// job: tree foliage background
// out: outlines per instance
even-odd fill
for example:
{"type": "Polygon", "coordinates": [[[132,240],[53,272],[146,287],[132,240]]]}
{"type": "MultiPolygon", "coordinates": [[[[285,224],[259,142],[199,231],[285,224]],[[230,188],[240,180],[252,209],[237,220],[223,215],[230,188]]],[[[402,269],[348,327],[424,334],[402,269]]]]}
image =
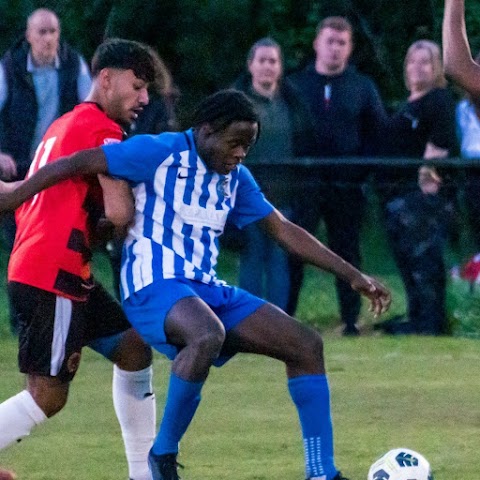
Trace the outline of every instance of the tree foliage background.
{"type": "MultiPolygon", "coordinates": [[[[179,107],[181,119],[192,105],[204,95],[230,85],[244,69],[246,55],[252,43],[263,36],[273,36],[283,47],[287,72],[299,68],[312,59],[312,42],[319,19],[329,15],[345,15],[354,24],[356,48],[352,60],[360,69],[375,79],[386,103],[392,105],[405,97],[402,72],[404,55],[409,44],[420,38],[428,38],[440,42],[443,7],[443,0],[404,0],[399,2],[388,0],[111,0],[63,0],[51,1],[17,0],[0,0],[0,53],[5,52],[16,37],[23,34],[26,18],[35,8],[46,7],[55,10],[61,19],[63,37],[90,59],[95,48],[105,36],[117,36],[143,41],[155,47],[168,65],[181,92],[179,107]]],[[[480,49],[480,3],[471,1],[467,4],[467,25],[473,53],[480,49]]]]}

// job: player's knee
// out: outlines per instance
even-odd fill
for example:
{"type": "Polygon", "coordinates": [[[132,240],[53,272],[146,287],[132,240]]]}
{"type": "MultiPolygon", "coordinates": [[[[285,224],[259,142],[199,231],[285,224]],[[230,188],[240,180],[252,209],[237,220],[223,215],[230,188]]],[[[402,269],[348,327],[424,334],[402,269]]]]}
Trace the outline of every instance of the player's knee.
{"type": "Polygon", "coordinates": [[[316,364],[323,365],[323,341],[320,335],[316,332],[312,331],[302,342],[302,348],[298,350],[298,354],[301,355],[303,363],[316,364]]]}
{"type": "Polygon", "coordinates": [[[49,391],[44,390],[40,391],[35,389],[30,392],[35,402],[40,408],[48,418],[52,417],[63,409],[67,402],[68,395],[68,391],[56,389],[49,391]]]}
{"type": "Polygon", "coordinates": [[[323,350],[324,352],[323,344],[323,340],[321,336],[317,333],[316,332],[309,337],[309,341],[310,345],[308,345],[308,349],[313,357],[316,358],[324,360],[323,359],[323,350]]]}
{"type": "Polygon", "coordinates": [[[46,411],[44,410],[45,415],[50,418],[51,417],[55,415],[62,410],[64,406],[65,406],[67,401],[67,397],[60,397],[62,398],[58,398],[50,399],[50,400],[47,406],[47,410],[46,411]]]}
{"type": "Polygon", "coordinates": [[[122,338],[110,359],[121,369],[129,371],[135,371],[144,369],[150,366],[152,362],[152,349],[143,340],[135,330],[129,329],[122,337],[122,338]]]}
{"type": "Polygon", "coordinates": [[[225,339],[225,333],[224,329],[218,328],[205,332],[197,337],[191,346],[197,351],[200,356],[204,356],[208,357],[212,361],[216,359],[219,355],[224,343],[225,339]]]}

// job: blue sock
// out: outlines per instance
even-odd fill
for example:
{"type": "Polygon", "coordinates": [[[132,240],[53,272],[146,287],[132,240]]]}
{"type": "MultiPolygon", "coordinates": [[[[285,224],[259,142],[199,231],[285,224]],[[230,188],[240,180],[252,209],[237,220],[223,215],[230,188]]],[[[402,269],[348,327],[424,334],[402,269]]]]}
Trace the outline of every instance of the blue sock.
{"type": "Polygon", "coordinates": [[[187,429],[193,417],[200,402],[201,397],[200,393],[203,386],[204,382],[193,382],[184,380],[177,376],[172,372],[170,376],[170,380],[165,408],[159,432],[155,440],[152,448],[152,452],[157,455],[169,453],[178,453],[178,445],[183,435],[187,429]]]}
{"type": "Polygon", "coordinates": [[[330,393],[326,375],[306,375],[297,377],[288,380],[288,388],[293,401],[297,408],[301,426],[304,444],[306,479],[325,476],[327,480],[334,478],[337,473],[334,463],[332,422],[330,411],[330,393]]]}

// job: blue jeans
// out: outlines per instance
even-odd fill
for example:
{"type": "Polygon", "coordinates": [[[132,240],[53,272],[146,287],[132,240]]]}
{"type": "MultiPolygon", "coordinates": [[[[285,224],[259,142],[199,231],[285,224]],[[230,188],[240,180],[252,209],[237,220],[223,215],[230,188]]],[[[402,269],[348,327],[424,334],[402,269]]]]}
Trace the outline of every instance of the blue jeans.
{"type": "Polygon", "coordinates": [[[284,310],[286,309],[289,296],[290,284],[289,265],[288,254],[273,240],[264,233],[256,222],[245,227],[245,232],[246,244],[242,250],[240,256],[239,281],[239,286],[256,296],[263,298],[284,310]]]}

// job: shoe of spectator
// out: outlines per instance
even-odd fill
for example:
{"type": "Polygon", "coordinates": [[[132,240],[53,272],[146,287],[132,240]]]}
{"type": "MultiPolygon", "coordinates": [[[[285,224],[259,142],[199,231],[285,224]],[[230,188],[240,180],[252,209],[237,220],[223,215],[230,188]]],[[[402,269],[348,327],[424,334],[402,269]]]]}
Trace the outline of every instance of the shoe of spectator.
{"type": "Polygon", "coordinates": [[[406,335],[415,333],[413,326],[406,316],[399,315],[391,318],[383,322],[377,323],[373,326],[374,330],[382,330],[384,333],[392,335],[406,335]]]}
{"type": "Polygon", "coordinates": [[[359,336],[360,334],[360,332],[358,328],[354,325],[349,325],[345,326],[342,332],[342,335],[345,336],[359,336]]]}

